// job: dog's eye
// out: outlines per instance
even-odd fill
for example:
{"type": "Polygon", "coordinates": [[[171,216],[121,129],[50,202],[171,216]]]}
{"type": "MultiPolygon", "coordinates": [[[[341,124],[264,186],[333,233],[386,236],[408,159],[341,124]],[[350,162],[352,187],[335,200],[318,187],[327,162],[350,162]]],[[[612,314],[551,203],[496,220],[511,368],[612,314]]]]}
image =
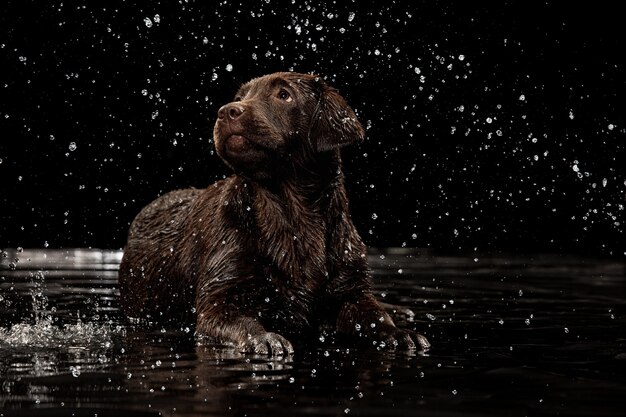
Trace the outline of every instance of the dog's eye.
{"type": "Polygon", "coordinates": [[[291,102],[292,100],[292,98],[288,91],[284,90],[286,89],[281,89],[278,94],[278,98],[283,101],[287,102],[291,102]]]}
{"type": "Polygon", "coordinates": [[[238,102],[242,100],[241,96],[236,96],[233,101],[236,102],[238,102]]]}

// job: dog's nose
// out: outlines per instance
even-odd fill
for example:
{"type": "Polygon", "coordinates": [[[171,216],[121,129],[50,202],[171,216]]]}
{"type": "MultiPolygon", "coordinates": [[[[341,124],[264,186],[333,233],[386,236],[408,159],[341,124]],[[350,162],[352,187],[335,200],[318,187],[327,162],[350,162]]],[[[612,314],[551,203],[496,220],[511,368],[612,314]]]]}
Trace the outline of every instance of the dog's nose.
{"type": "Polygon", "coordinates": [[[245,109],[244,107],[236,103],[230,103],[221,107],[218,111],[218,119],[222,120],[228,117],[229,119],[234,120],[241,116],[244,113],[245,109]]]}

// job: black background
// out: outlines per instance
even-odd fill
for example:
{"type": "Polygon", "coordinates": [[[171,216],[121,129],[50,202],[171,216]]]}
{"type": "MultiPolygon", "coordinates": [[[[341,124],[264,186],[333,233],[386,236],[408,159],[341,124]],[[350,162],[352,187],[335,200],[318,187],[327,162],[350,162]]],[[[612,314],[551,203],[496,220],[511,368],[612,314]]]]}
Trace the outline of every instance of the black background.
{"type": "Polygon", "coordinates": [[[419,1],[409,2],[231,1],[91,2],[85,1],[3,3],[0,25],[0,246],[122,248],[131,219],[144,205],[165,191],[191,186],[203,187],[229,173],[212,149],[212,127],[218,107],[230,100],[240,83],[269,72],[288,70],[319,73],[342,92],[368,129],[366,142],[343,152],[354,219],[368,246],[429,247],[444,253],[537,252],[625,257],[626,154],[625,81],[623,24],[616,8],[597,1],[584,6],[563,2],[467,2],[419,1]]]}

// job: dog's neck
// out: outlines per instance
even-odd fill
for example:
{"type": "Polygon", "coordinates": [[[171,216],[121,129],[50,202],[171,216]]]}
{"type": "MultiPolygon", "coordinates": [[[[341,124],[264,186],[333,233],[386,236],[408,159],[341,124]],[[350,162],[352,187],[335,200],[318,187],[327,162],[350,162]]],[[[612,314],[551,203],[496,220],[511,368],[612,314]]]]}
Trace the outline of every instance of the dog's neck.
{"type": "MultiPolygon", "coordinates": [[[[280,284],[286,288],[292,288],[301,300],[306,300],[312,297],[327,276],[328,243],[337,229],[337,224],[342,221],[347,210],[347,201],[339,151],[317,154],[310,167],[293,167],[293,171],[272,181],[252,181],[246,182],[250,200],[251,212],[250,224],[257,229],[258,251],[265,254],[279,272],[276,276],[285,280],[280,284]]],[[[311,305],[307,303],[303,305],[305,310],[311,305]]],[[[245,211],[243,217],[249,216],[245,211]]]]}
{"type": "Polygon", "coordinates": [[[291,164],[284,167],[280,175],[275,178],[252,181],[258,186],[284,200],[289,200],[296,198],[312,203],[320,203],[344,187],[344,177],[339,149],[316,154],[304,162],[291,164]]]}

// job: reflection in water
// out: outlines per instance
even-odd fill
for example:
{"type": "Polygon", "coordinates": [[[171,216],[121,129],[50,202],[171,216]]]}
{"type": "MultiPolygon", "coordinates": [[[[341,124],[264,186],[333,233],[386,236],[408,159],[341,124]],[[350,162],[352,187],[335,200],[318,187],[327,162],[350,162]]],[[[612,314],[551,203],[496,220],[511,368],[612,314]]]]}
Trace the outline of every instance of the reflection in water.
{"type": "Polygon", "coordinates": [[[353,348],[322,339],[313,346],[296,344],[296,355],[283,359],[241,354],[231,347],[194,339],[192,331],[128,323],[119,311],[116,268],[122,253],[80,249],[51,251],[4,251],[0,263],[0,400],[2,416],[65,415],[129,415],[249,415],[462,415],[620,415],[626,394],[624,295],[626,291],[624,263],[554,257],[473,259],[436,257],[411,253],[375,252],[371,257],[377,294],[387,302],[411,307],[416,316],[400,311],[397,318],[401,325],[423,331],[435,346],[426,356],[353,348]]]}

